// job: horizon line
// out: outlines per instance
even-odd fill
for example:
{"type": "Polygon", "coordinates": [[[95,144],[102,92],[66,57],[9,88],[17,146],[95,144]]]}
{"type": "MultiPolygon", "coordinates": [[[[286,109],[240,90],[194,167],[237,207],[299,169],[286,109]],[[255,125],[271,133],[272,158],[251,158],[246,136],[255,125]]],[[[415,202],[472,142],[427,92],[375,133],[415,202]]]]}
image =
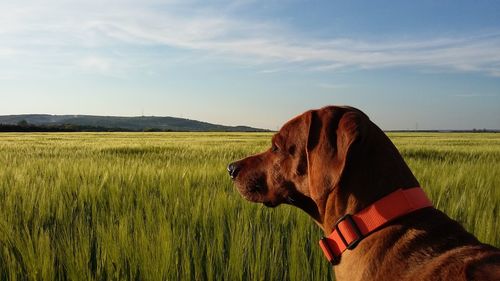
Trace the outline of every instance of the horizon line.
{"type": "MultiPolygon", "coordinates": [[[[154,115],[105,115],[83,114],[61,114],[39,113],[23,113],[21,114],[0,114],[0,117],[11,116],[39,115],[58,116],[80,116],[103,117],[132,118],[142,118],[146,117],[163,118],[175,118],[206,123],[214,125],[226,126],[227,127],[245,127],[263,130],[266,130],[270,132],[278,132],[278,130],[267,128],[256,127],[248,125],[229,125],[218,123],[214,123],[197,119],[193,119],[184,117],[180,117],[168,115],[160,115],[162,116],[154,115]]],[[[436,129],[400,129],[382,129],[382,131],[387,132],[496,132],[494,133],[500,132],[500,128],[491,128],[483,127],[477,128],[473,128],[465,129],[442,129],[444,128],[436,129]]]]}

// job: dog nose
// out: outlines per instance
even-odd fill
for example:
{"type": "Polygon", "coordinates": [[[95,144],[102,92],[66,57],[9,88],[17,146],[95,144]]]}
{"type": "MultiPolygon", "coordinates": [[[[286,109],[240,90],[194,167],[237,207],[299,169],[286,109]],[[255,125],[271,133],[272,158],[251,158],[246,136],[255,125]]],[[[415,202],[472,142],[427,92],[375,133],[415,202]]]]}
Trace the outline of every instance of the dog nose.
{"type": "Polygon", "coordinates": [[[227,167],[228,172],[231,178],[231,179],[235,179],[237,176],[240,170],[240,166],[236,163],[230,163],[227,167]]]}

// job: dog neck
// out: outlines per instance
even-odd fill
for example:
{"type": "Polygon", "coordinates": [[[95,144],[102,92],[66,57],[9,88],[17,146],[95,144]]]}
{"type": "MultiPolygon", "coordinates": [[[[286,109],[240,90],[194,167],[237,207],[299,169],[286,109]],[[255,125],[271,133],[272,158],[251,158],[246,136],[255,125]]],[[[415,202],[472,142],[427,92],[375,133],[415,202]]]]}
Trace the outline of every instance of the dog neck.
{"type": "Polygon", "coordinates": [[[368,138],[362,139],[352,147],[343,172],[336,184],[325,197],[323,202],[320,202],[319,208],[322,215],[322,227],[326,235],[332,232],[335,222],[342,216],[346,214],[355,214],[379,199],[400,188],[408,188],[420,186],[415,177],[392,142],[388,138],[374,123],[368,138]]]}
{"type": "MultiPolygon", "coordinates": [[[[398,189],[403,189],[420,186],[413,174],[394,145],[384,133],[374,125],[377,132],[373,132],[369,135],[377,139],[364,139],[352,147],[344,170],[338,182],[325,197],[324,201],[318,205],[322,216],[321,225],[326,237],[333,231],[336,221],[341,217],[347,214],[355,214],[387,195],[398,189]]],[[[335,267],[336,276],[340,279],[347,272],[346,279],[353,280],[363,280],[361,275],[356,278],[355,273],[350,270],[360,265],[370,263],[364,254],[368,249],[375,250],[370,246],[378,239],[390,236],[393,231],[391,227],[386,227],[364,239],[363,243],[353,250],[345,252],[342,256],[340,264],[335,267]]],[[[379,256],[383,257],[382,251],[379,256]]]]}

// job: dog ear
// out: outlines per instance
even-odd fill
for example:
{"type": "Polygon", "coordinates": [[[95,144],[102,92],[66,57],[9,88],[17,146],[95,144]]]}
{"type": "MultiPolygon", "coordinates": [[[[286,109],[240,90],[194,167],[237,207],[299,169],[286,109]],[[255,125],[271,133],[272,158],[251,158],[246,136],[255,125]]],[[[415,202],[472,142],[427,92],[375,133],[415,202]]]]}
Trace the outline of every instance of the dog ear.
{"type": "Polygon", "coordinates": [[[331,191],[339,182],[348,161],[350,148],[359,136],[361,120],[364,114],[354,109],[338,107],[326,107],[319,110],[316,110],[306,113],[306,123],[309,123],[309,128],[306,149],[307,153],[309,184],[309,190],[313,199],[321,199],[331,191]]]}

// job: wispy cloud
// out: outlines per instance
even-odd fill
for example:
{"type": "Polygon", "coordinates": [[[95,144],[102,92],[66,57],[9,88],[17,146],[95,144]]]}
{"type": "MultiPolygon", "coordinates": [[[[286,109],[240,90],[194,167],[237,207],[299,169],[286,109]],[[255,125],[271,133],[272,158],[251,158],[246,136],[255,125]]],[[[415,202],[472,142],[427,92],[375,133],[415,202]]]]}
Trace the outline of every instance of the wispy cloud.
{"type": "Polygon", "coordinates": [[[85,70],[91,71],[95,71],[103,73],[109,72],[111,69],[111,63],[108,59],[104,58],[96,57],[87,57],[78,61],[77,64],[85,70]]]}
{"type": "Polygon", "coordinates": [[[19,52],[14,49],[10,48],[1,48],[0,46],[0,58],[3,57],[10,57],[18,54],[19,52]]]}
{"type": "Polygon", "coordinates": [[[265,69],[258,71],[261,73],[275,73],[283,71],[285,69],[279,68],[276,68],[272,69],[265,69]]]}
{"type": "MultiPolygon", "coordinates": [[[[500,33],[453,37],[418,38],[401,40],[397,38],[376,41],[359,38],[341,38],[315,39],[295,30],[291,27],[270,22],[236,18],[229,14],[213,8],[204,8],[203,2],[185,1],[174,1],[163,3],[156,1],[103,1],[49,1],[42,3],[36,1],[20,4],[0,4],[0,37],[5,47],[0,48],[0,58],[17,56],[17,52],[29,53],[32,59],[42,56],[53,58],[61,54],[69,56],[78,61],[77,66],[92,69],[101,74],[109,73],[114,70],[107,56],[114,56],[110,50],[144,46],[165,47],[192,52],[194,56],[210,54],[220,60],[227,60],[245,63],[263,64],[261,72],[269,73],[276,69],[282,69],[279,64],[296,65],[298,69],[318,71],[337,71],[345,69],[366,69],[408,66],[426,69],[438,69],[447,71],[476,72],[500,77],[500,33]],[[89,55],[97,52],[99,56],[94,57],[89,55]]],[[[129,65],[139,65],[156,62],[144,54],[134,53],[136,57],[124,56],[122,60],[130,60],[129,65]]],[[[246,5],[244,1],[231,5],[233,10],[246,5]]]]}

